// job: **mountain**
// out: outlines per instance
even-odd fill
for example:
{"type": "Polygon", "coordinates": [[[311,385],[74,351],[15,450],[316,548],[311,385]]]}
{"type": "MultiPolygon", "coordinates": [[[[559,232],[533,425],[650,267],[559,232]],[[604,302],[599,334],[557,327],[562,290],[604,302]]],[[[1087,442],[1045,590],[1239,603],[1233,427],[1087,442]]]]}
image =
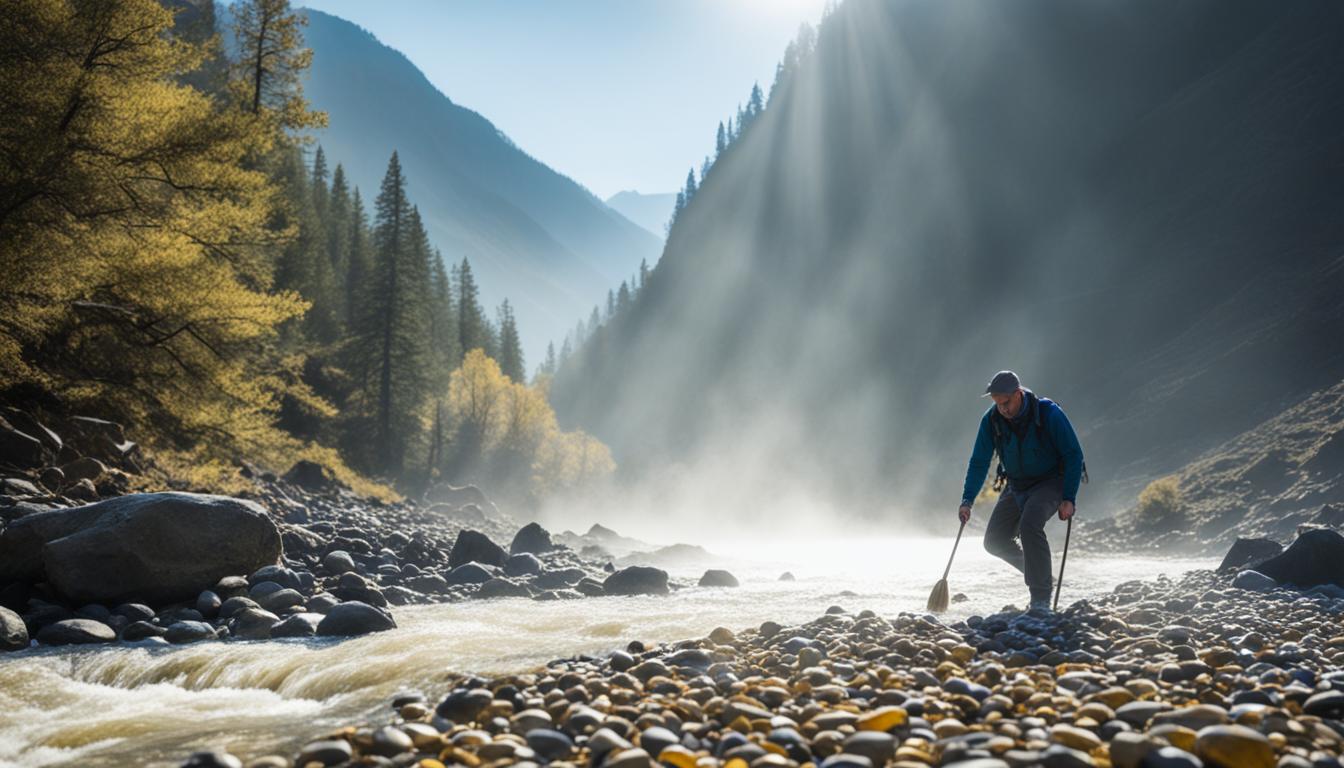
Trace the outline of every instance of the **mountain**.
{"type": "Polygon", "coordinates": [[[655,263],[661,250],[661,240],[623,217],[581,186],[526,154],[484,117],[449,100],[403,54],[379,42],[372,34],[338,17],[308,9],[305,42],[313,51],[313,63],[304,87],[312,107],[327,112],[330,126],[316,136],[332,162],[342,163],[370,206],[392,152],[396,149],[407,175],[409,196],[420,209],[431,239],[449,262],[470,258],[487,307],[509,298],[514,307],[529,365],[540,361],[547,342],[558,337],[605,298],[607,291],[635,272],[643,258],[655,263]]]}
{"type": "Polygon", "coordinates": [[[821,498],[878,518],[950,524],[983,401],[977,397],[996,369],[1015,368],[1029,387],[1060,402],[1080,433],[1092,481],[1080,496],[1080,514],[1093,515],[1131,503],[1139,488],[1344,376],[1344,101],[1344,4],[1267,4],[1246,0],[1138,0],[1121,6],[1053,0],[1008,3],[847,0],[823,24],[815,47],[744,135],[720,156],[670,234],[664,254],[633,308],[599,332],[557,376],[551,395],[561,418],[607,441],[628,478],[676,469],[677,488],[694,488],[721,509],[821,498]]]}
{"type": "Polygon", "coordinates": [[[1299,525],[1344,526],[1344,380],[1312,395],[1210,451],[1172,474],[1173,492],[1160,502],[1143,503],[1093,527],[1080,530],[1084,541],[1101,542],[1109,548],[1131,551],[1146,548],[1167,553],[1182,550],[1221,554],[1239,537],[1264,538],[1291,541],[1299,525]]]}
{"type": "Polygon", "coordinates": [[[612,196],[606,200],[606,204],[633,222],[661,238],[671,217],[675,202],[676,193],[643,194],[633,190],[626,190],[612,196]]]}

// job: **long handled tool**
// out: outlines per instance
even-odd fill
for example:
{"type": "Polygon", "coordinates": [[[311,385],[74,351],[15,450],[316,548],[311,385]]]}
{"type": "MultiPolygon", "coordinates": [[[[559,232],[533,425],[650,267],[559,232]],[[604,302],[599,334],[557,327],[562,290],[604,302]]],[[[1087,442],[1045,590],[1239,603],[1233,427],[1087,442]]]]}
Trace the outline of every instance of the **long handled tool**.
{"type": "Polygon", "coordinates": [[[946,610],[949,604],[949,590],[947,580],[954,557],[966,524],[963,520],[959,529],[953,549],[943,576],[935,585],[928,599],[927,608],[930,612],[940,613],[946,610]]]}
{"type": "Polygon", "coordinates": [[[1056,588],[1053,606],[1052,610],[1058,611],[1060,592],[1062,585],[1064,570],[1067,560],[1067,556],[1072,523],[1072,516],[1067,520],[1066,533],[1066,539],[1064,547],[1059,576],[1056,582],[1056,588]]]}

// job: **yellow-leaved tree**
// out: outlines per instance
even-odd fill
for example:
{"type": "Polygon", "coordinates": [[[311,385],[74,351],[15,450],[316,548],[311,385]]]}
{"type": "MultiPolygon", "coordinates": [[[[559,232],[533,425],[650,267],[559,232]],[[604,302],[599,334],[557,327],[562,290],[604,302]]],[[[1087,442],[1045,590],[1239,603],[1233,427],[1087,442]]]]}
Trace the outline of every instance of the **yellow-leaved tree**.
{"type": "Polygon", "coordinates": [[[446,417],[448,438],[444,475],[453,482],[485,483],[503,497],[531,501],[559,492],[574,489],[611,474],[616,468],[609,449],[596,439],[581,432],[562,432],[549,404],[543,384],[531,386],[513,381],[503,374],[498,363],[478,348],[467,353],[460,367],[450,375],[446,417]]]}
{"type": "Polygon", "coordinates": [[[278,325],[303,313],[307,304],[295,293],[272,291],[272,248],[293,233],[266,226],[279,201],[275,189],[255,162],[284,138],[275,121],[183,84],[205,55],[205,47],[171,36],[173,14],[154,0],[13,0],[0,15],[0,276],[0,391],[38,390],[74,409],[86,404],[186,452],[210,458],[275,447],[286,439],[272,426],[280,392],[307,396],[293,369],[272,347],[278,325]]]}

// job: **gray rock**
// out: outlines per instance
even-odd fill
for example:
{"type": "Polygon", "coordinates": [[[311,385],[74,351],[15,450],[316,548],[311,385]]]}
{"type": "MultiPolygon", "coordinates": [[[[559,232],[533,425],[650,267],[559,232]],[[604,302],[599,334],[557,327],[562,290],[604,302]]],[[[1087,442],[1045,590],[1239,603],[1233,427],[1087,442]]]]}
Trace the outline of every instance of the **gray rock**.
{"type": "Polygon", "coordinates": [[[47,453],[38,438],[14,428],[5,420],[0,419],[0,463],[25,468],[35,468],[45,463],[47,453]]]}
{"type": "Polygon", "coordinates": [[[218,751],[204,751],[191,754],[178,768],[243,768],[243,764],[240,759],[226,752],[218,751]]]}
{"type": "Polygon", "coordinates": [[[494,578],[480,586],[472,597],[479,599],[488,599],[506,597],[530,597],[531,593],[525,585],[502,578],[494,578]]]}
{"type": "Polygon", "coordinates": [[[1317,693],[1308,698],[1303,705],[1304,714],[1339,720],[1344,718],[1344,691],[1336,690],[1330,690],[1317,693]]]}
{"type": "Polygon", "coordinates": [[[263,640],[271,637],[275,626],[281,621],[275,614],[260,608],[252,607],[240,610],[230,623],[232,635],[240,639],[251,640],[263,640]]]}
{"type": "Polygon", "coordinates": [[[609,595],[664,595],[669,593],[668,574],[663,570],[647,566],[629,566],[609,575],[603,583],[604,592],[609,595]]]}
{"type": "Polygon", "coordinates": [[[162,637],[166,631],[161,627],[146,620],[138,620],[131,623],[122,630],[120,634],[120,639],[129,642],[135,642],[147,639],[153,637],[162,637]]]}
{"type": "Polygon", "coordinates": [[[356,565],[352,557],[348,552],[341,550],[334,550],[326,555],[323,559],[323,566],[330,574],[338,576],[345,573],[351,572],[356,570],[356,565]]]}
{"type": "Polygon", "coordinates": [[[542,567],[541,561],[533,554],[526,552],[510,556],[504,567],[505,574],[509,576],[521,576],[541,573],[542,567]]]}
{"type": "Polygon", "coordinates": [[[396,625],[390,614],[366,603],[352,601],[339,604],[331,608],[317,627],[317,634],[323,636],[351,636],[395,629],[396,625]]]}
{"type": "Polygon", "coordinates": [[[198,596],[196,602],[196,609],[205,618],[210,619],[216,617],[222,604],[222,600],[217,594],[209,590],[204,590],[198,596]]]}
{"type": "Polygon", "coordinates": [[[1325,584],[1344,586],[1344,535],[1330,529],[1319,528],[1304,531],[1279,555],[1260,564],[1256,570],[1282,584],[1292,584],[1303,589],[1325,584]]]}
{"type": "Polygon", "coordinates": [[[296,764],[300,766],[306,766],[311,763],[316,763],[323,766],[337,765],[349,762],[353,754],[350,744],[346,741],[337,739],[309,743],[300,752],[296,764]]]}
{"type": "Polygon", "coordinates": [[[1277,555],[1282,552],[1283,546],[1270,538],[1248,538],[1238,537],[1228,551],[1218,567],[1219,571],[1230,570],[1247,566],[1252,566],[1277,555]]]}
{"type": "Polygon", "coordinates": [[[246,596],[249,586],[245,577],[235,575],[222,578],[214,585],[213,590],[218,595],[224,600],[238,596],[246,596]]]}
{"type": "Polygon", "coordinates": [[[27,626],[19,615],[0,605],[0,652],[23,650],[29,646],[29,638],[27,626]]]}
{"type": "Polygon", "coordinates": [[[272,581],[286,588],[301,589],[303,584],[296,572],[289,568],[278,564],[273,563],[261,567],[250,574],[247,579],[249,585],[254,586],[265,581],[272,581]]]}
{"type": "Polygon", "coordinates": [[[555,546],[548,531],[536,522],[532,522],[520,529],[515,535],[509,548],[511,554],[529,553],[540,554],[553,550],[555,546]]]}
{"type": "Polygon", "coordinates": [[[280,554],[279,531],[264,510],[253,502],[219,496],[178,493],[125,495],[82,507],[27,516],[6,527],[0,538],[0,580],[35,581],[44,576],[62,595],[75,602],[118,602],[133,598],[155,603],[191,599],[224,576],[276,561],[280,554]]]}
{"type": "Polygon", "coordinates": [[[43,627],[37,634],[38,643],[50,645],[81,644],[90,644],[110,642],[116,640],[116,634],[108,625],[88,619],[66,619],[43,627]]]}
{"type": "Polygon", "coordinates": [[[315,636],[318,625],[323,618],[322,614],[305,612],[294,614],[270,628],[270,638],[305,637],[315,636]]]}
{"type": "Polygon", "coordinates": [[[112,610],[114,615],[122,616],[133,622],[136,621],[148,621],[154,619],[155,613],[149,606],[139,603],[123,603],[112,610]]]}
{"type": "Polygon", "coordinates": [[[539,755],[549,761],[561,760],[569,756],[574,748],[574,742],[565,734],[555,730],[543,728],[538,728],[526,732],[526,743],[539,755]]]}
{"type": "Polygon", "coordinates": [[[469,689],[459,688],[450,692],[436,707],[436,714],[440,717],[456,724],[462,725],[474,722],[479,715],[493,701],[493,696],[489,690],[480,688],[469,689]]]}
{"type": "Polygon", "coordinates": [[[25,479],[10,477],[0,479],[0,493],[10,496],[33,497],[38,497],[46,495],[43,491],[31,482],[25,479]]]}
{"type": "Polygon", "coordinates": [[[293,589],[284,588],[266,595],[258,601],[262,608],[272,612],[279,612],[291,607],[304,604],[305,599],[301,593],[293,589]]]}
{"type": "Polygon", "coordinates": [[[451,585],[476,584],[484,583],[494,578],[494,574],[477,563],[467,563],[452,570],[446,578],[447,583],[451,585]]]}
{"type": "Polygon", "coordinates": [[[447,581],[442,577],[436,574],[422,574],[406,579],[405,584],[406,587],[421,592],[429,594],[441,594],[447,591],[449,585],[447,581]]]}
{"type": "Polygon", "coordinates": [[[1268,576],[1255,570],[1247,570],[1240,571],[1232,582],[1232,586],[1237,588],[1260,592],[1272,590],[1278,586],[1277,582],[1268,576]]]}
{"type": "Polygon", "coordinates": [[[459,533],[449,556],[449,566],[454,569],[469,562],[473,562],[500,567],[504,566],[508,559],[508,554],[485,534],[469,529],[464,529],[459,533]]]}
{"type": "Polygon", "coordinates": [[[307,602],[307,611],[325,615],[329,610],[340,602],[338,598],[329,593],[324,592],[313,596],[307,602]]]}
{"type": "Polygon", "coordinates": [[[372,745],[368,751],[375,755],[386,757],[394,757],[404,753],[411,752],[414,748],[414,744],[410,736],[401,730],[391,726],[385,726],[374,731],[372,735],[372,745]]]}
{"type": "Polygon", "coordinates": [[[216,635],[214,628],[207,623],[196,621],[181,621],[168,626],[163,636],[169,642],[175,644],[181,644],[215,639],[216,635]]]}
{"type": "Polygon", "coordinates": [[[710,569],[705,571],[700,580],[698,585],[702,587],[736,587],[740,586],[739,582],[734,575],[725,570],[717,569],[710,569]]]}
{"type": "Polygon", "coordinates": [[[108,467],[102,462],[95,458],[89,457],[81,457],[59,467],[66,483],[71,484],[84,480],[96,481],[108,471],[108,467]]]}
{"type": "Polygon", "coordinates": [[[255,601],[247,597],[238,596],[229,598],[223,602],[217,614],[219,619],[224,620],[229,620],[242,611],[248,609],[260,609],[260,605],[255,601]]]}

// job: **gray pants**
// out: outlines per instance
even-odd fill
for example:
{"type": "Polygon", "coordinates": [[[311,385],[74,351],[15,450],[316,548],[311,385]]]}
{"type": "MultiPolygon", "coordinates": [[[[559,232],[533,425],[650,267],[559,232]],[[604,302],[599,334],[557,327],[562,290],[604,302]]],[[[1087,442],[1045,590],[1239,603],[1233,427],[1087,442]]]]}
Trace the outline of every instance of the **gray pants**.
{"type": "Polygon", "coordinates": [[[1010,488],[1003,491],[989,519],[984,540],[985,549],[1022,572],[1032,600],[1049,600],[1052,588],[1052,572],[1050,546],[1045,531],[1045,523],[1057,512],[1062,500],[1063,478],[1052,478],[1040,482],[1026,492],[1015,492],[1010,488]]]}

